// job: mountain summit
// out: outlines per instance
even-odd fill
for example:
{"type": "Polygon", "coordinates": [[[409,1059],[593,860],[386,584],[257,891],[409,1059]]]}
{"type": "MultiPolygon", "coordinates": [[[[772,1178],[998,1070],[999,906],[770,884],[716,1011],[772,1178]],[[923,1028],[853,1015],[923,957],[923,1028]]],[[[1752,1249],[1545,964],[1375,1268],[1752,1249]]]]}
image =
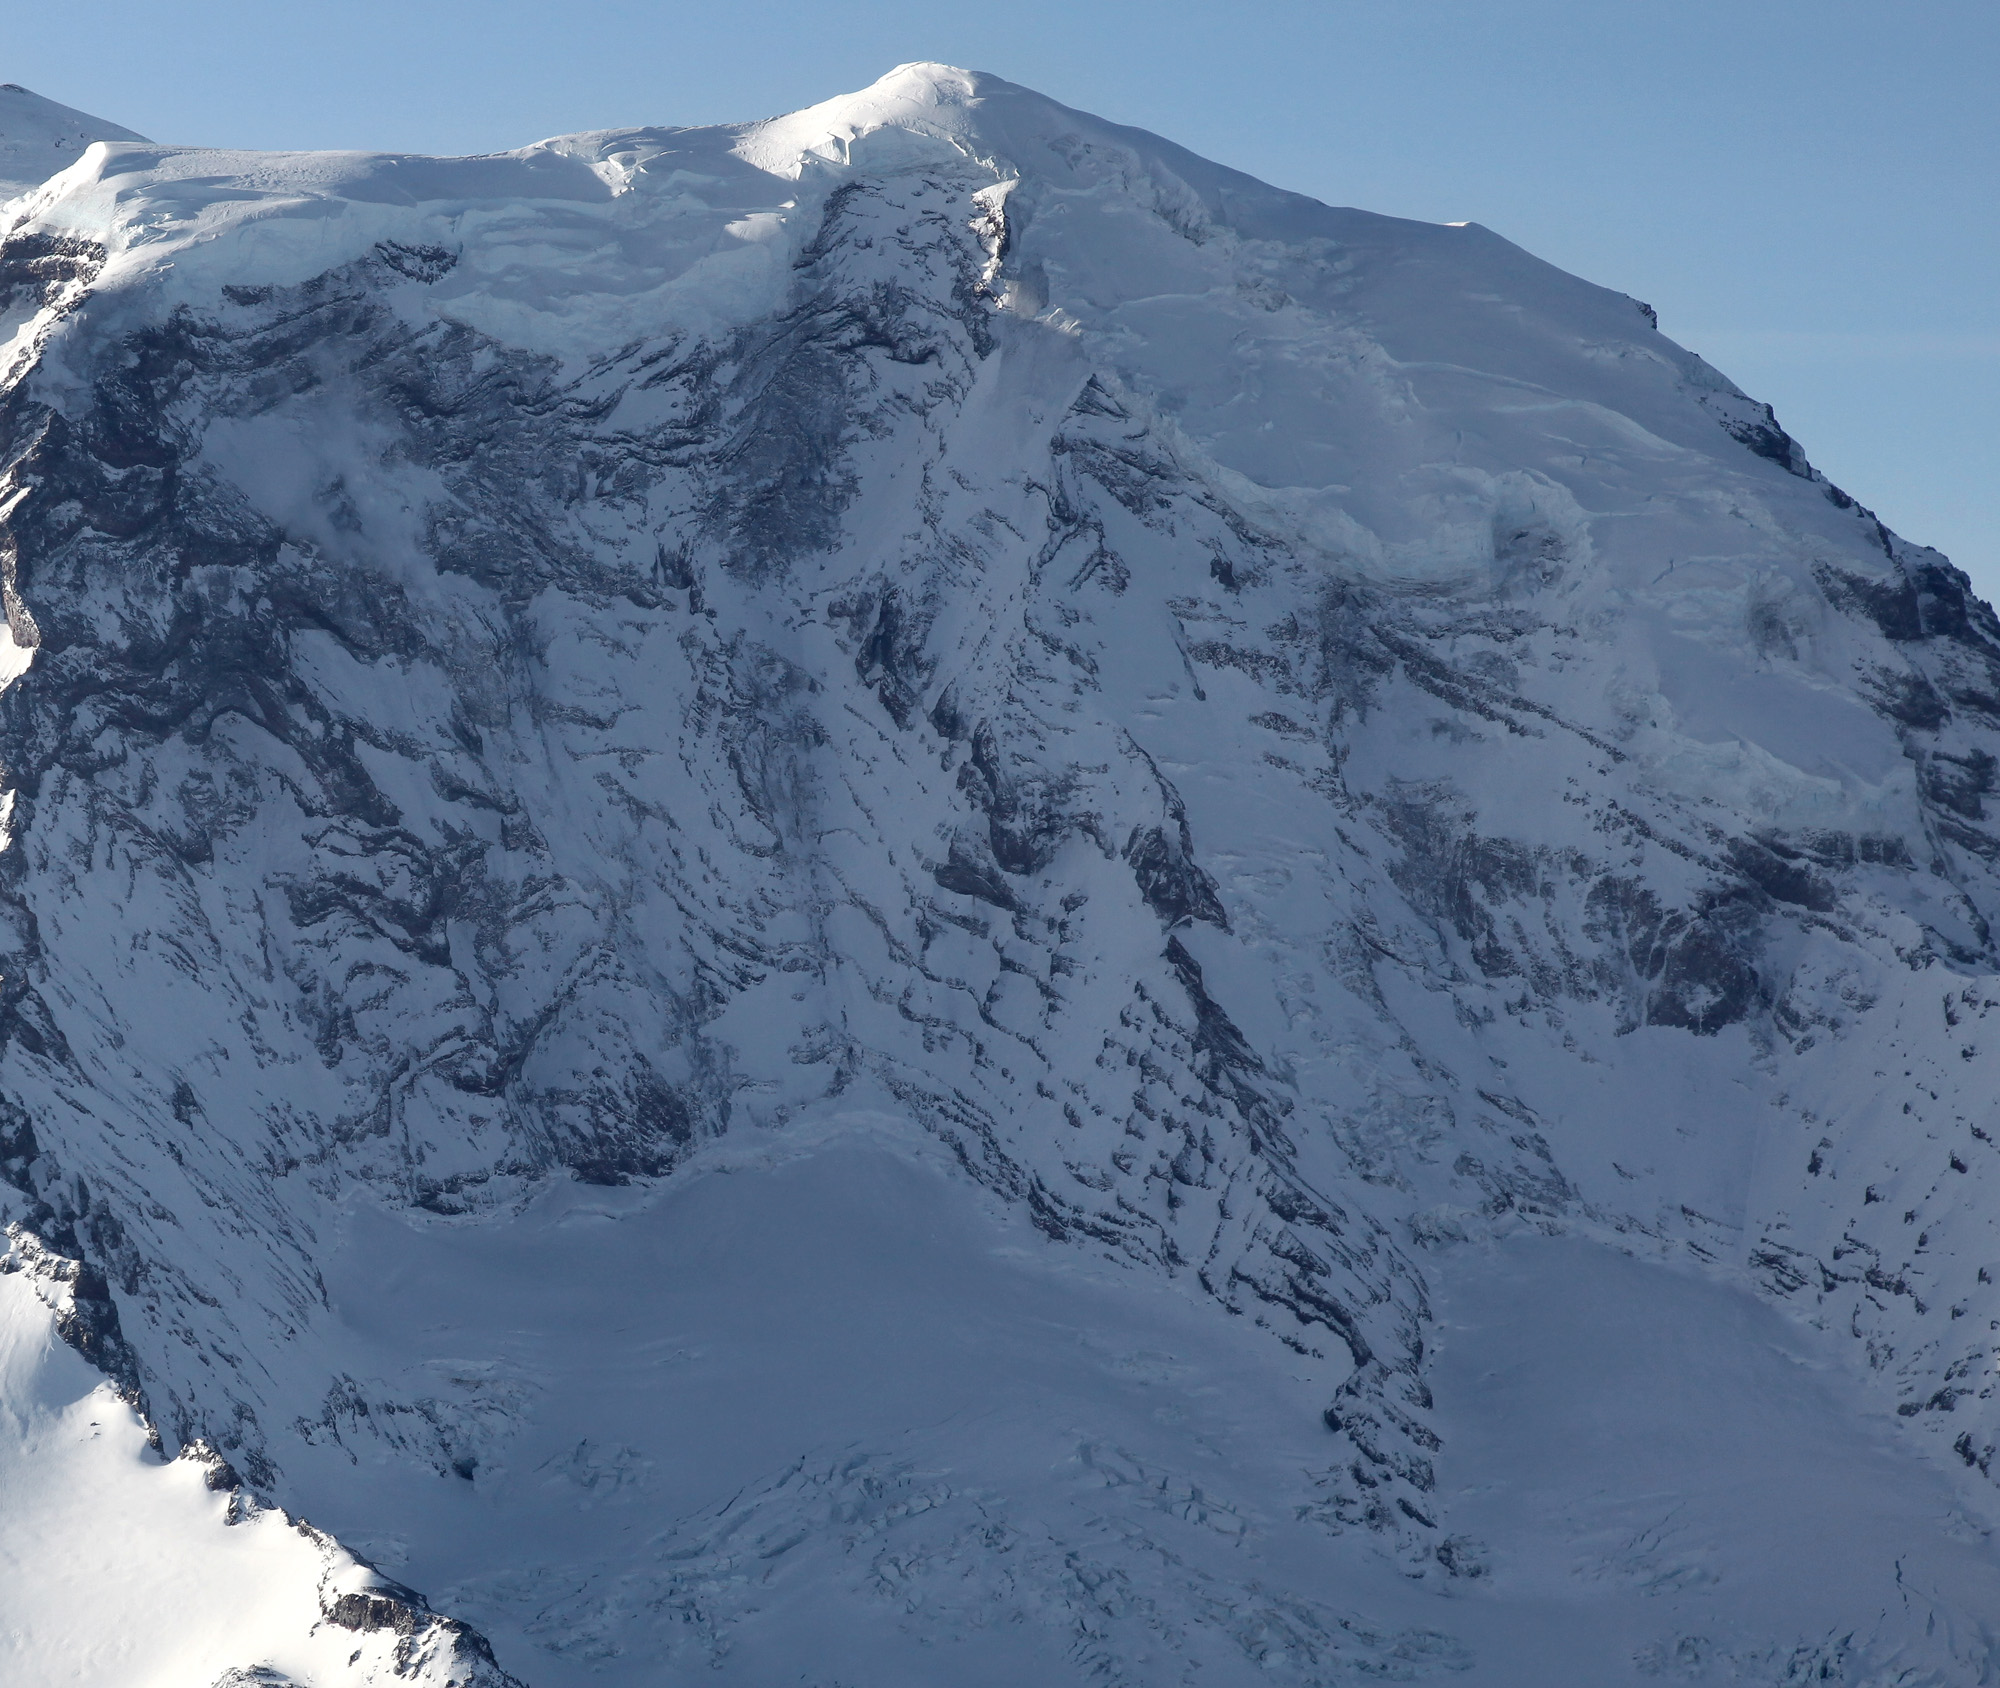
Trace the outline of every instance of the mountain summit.
{"type": "Polygon", "coordinates": [[[135,133],[42,97],[14,83],[0,84],[0,201],[14,198],[37,187],[78,160],[92,143],[99,141],[136,142],[145,139],[135,133]]]}
{"type": "Polygon", "coordinates": [[[0,218],[0,558],[8,623],[0,864],[0,1388],[11,1411],[0,1628],[22,1680],[295,1683],[1165,1684],[1978,1682],[2000,1669],[1992,1638],[2000,1039],[2000,624],[1943,557],[1891,534],[1722,373],[1661,335],[1648,307],[1547,266],[1492,233],[1324,207],[982,74],[913,64],[859,94],[750,126],[593,131],[483,158],[197,152],[113,137],[0,218]]]}

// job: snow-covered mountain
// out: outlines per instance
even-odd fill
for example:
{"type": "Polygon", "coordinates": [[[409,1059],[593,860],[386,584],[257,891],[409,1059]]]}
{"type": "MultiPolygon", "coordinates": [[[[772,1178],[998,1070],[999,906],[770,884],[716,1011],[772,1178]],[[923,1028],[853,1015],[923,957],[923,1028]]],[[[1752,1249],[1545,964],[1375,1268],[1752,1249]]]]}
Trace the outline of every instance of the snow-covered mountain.
{"type": "Polygon", "coordinates": [[[142,142],[145,138],[132,131],[46,99],[14,83],[0,84],[0,202],[37,187],[78,161],[93,142],[142,142]]]}
{"type": "Polygon", "coordinates": [[[6,800],[0,1074],[7,1451],[0,1650],[14,1681],[737,1684],[1977,1683],[2000,1676],[1996,1514],[2000,1006],[2000,626],[1958,573],[1819,477],[1768,410],[1658,331],[1648,307],[1549,268],[1491,233],[1326,208],[984,75],[913,64],[857,95],[747,127],[593,132],[486,158],[204,152],[112,141],[10,205],[0,259],[0,552],[14,653],[0,709],[6,800]]]}

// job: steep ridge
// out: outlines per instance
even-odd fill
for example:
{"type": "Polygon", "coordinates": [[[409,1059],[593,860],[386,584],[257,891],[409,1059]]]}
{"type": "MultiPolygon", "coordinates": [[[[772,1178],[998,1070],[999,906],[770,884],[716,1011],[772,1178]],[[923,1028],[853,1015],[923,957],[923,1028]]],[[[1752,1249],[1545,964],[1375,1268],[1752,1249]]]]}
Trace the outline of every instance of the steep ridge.
{"type": "Polygon", "coordinates": [[[1325,208],[983,75],[907,65],[862,94],[743,128],[598,132],[486,158],[225,154],[112,143],[12,205],[0,262],[0,553],[17,676],[0,696],[4,1202],[18,1245],[95,1275],[94,1358],[174,1449],[197,1442],[485,1632],[525,1681],[637,1680],[684,1647],[734,1681],[920,1681],[946,1648],[959,1681],[1513,1680],[1716,1673],[1738,1681],[1982,1681],[1994,1408],[1994,824],[2000,625],[1941,556],[1902,541],[1813,469],[1768,411],[1658,332],[1648,308],[1547,267],[1490,233],[1325,208]],[[1857,1547],[1770,1515],[1711,1527],[1778,1532],[1778,1562],[1631,1572],[1653,1550],[1577,1548],[1589,1574],[1456,1523],[1493,1485],[1452,1463],[1469,1407],[1435,1395],[1457,1284],[1513,1272],[1535,1327],[1534,1241],[1641,1260],[1664,1305],[1750,1289],[1792,1315],[1834,1448],[1878,1431],[1912,1507],[1857,1547]]]}
{"type": "Polygon", "coordinates": [[[144,136],[44,98],[14,83],[0,84],[0,202],[34,189],[79,160],[93,142],[144,142],[144,136]]]}
{"type": "Polygon", "coordinates": [[[383,1577],[322,1532],[259,1503],[230,1464],[205,1442],[186,1443],[170,1463],[131,1406],[84,1361],[103,1358],[81,1334],[105,1297],[102,1282],[17,1233],[0,1275],[0,1390],[9,1418],[0,1446],[0,1490],[5,1492],[6,1633],[0,1640],[0,1668],[9,1682],[219,1683],[234,1688],[291,1683],[414,1684],[421,1688],[513,1688],[482,1640],[460,1622],[429,1613],[421,1596],[383,1577]]]}

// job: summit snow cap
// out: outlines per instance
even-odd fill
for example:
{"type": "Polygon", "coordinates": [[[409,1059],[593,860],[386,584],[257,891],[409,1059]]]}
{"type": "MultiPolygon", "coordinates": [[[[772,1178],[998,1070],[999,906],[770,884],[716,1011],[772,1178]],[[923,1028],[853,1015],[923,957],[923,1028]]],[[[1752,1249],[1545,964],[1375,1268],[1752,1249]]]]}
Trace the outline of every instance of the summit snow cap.
{"type": "Polygon", "coordinates": [[[21,196],[77,161],[94,141],[143,141],[135,132],[48,99],[14,83],[0,84],[0,202],[21,196]]]}
{"type": "Polygon", "coordinates": [[[962,146],[977,130],[976,112],[992,90],[1026,93],[994,77],[936,63],[920,62],[899,65],[867,88],[750,126],[737,149],[738,156],[772,173],[796,178],[813,158],[844,165],[853,161],[854,144],[888,130],[962,146]]]}
{"type": "Polygon", "coordinates": [[[953,152],[992,168],[998,176],[1032,175],[1066,186],[1090,186],[1114,178],[1129,186],[1148,180],[1186,197],[1195,215],[1229,221],[1224,205],[1233,202],[1268,212],[1318,204],[1202,158],[1157,135],[1090,115],[995,75],[932,62],[899,65],[865,89],[745,127],[733,151],[738,158],[774,175],[795,180],[817,167],[890,168],[928,153],[953,152]]]}

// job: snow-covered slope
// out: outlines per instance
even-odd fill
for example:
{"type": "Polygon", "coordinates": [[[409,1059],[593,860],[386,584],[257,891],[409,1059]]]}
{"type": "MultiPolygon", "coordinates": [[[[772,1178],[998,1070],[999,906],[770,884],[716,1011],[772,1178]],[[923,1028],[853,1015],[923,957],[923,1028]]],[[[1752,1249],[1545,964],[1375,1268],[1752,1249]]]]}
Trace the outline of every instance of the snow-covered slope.
{"type": "MultiPolygon", "coordinates": [[[[0,267],[8,817],[0,1141],[22,1261],[70,1260],[94,1298],[66,1328],[164,1441],[214,1445],[253,1488],[472,1625],[524,1682],[1044,1682],[1982,1681],[1994,1673],[1995,1062],[2000,627],[1955,571],[1825,483],[1767,411],[1656,330],[1646,307],[1546,267],[1490,233],[1325,208],[983,75],[909,65],[859,95],[747,128],[598,132],[488,158],[230,154],[111,144],[12,207],[0,267]]],[[[98,1514],[35,1546],[53,1564],[117,1526],[98,1514]]]]}
{"type": "Polygon", "coordinates": [[[0,1451],[6,1626],[0,1633],[0,1677],[13,1684],[116,1683],[128,1688],[179,1688],[182,1684],[415,1683],[424,1688],[503,1688],[509,1681],[464,1624],[428,1613],[420,1596],[383,1577],[315,1528],[260,1505],[225,1459],[204,1443],[186,1444],[169,1464],[129,1403],[57,1337],[79,1346],[77,1321],[103,1296],[103,1284],[16,1232],[0,1278],[0,1396],[7,1415],[0,1451]]]}
{"type": "Polygon", "coordinates": [[[137,142],[145,139],[136,133],[44,98],[14,83],[0,84],[0,202],[36,188],[76,163],[93,142],[137,142]]]}

